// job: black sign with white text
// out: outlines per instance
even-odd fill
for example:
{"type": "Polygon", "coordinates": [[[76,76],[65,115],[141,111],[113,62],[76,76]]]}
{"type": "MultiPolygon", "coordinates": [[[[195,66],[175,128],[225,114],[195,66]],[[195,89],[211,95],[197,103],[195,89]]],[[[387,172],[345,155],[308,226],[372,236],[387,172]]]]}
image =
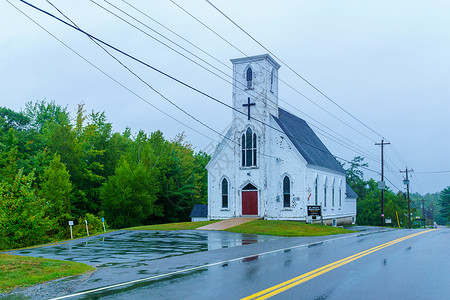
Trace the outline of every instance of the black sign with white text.
{"type": "Polygon", "coordinates": [[[321,216],[321,206],[319,205],[309,205],[308,204],[307,209],[308,216],[321,216]]]}

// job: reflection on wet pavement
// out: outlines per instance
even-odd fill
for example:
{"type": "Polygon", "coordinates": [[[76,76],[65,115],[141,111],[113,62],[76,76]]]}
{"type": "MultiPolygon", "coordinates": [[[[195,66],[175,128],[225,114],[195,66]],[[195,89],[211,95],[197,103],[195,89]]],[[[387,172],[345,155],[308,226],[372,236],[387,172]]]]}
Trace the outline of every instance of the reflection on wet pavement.
{"type": "Polygon", "coordinates": [[[100,236],[91,237],[55,245],[36,248],[13,251],[10,253],[18,255],[24,255],[82,262],[92,265],[99,268],[106,267],[118,267],[122,268],[137,267],[144,265],[149,261],[162,258],[203,251],[209,251],[222,248],[226,248],[261,242],[280,238],[271,236],[261,236],[226,232],[208,231],[125,231],[123,230],[110,233],[100,236]]]}

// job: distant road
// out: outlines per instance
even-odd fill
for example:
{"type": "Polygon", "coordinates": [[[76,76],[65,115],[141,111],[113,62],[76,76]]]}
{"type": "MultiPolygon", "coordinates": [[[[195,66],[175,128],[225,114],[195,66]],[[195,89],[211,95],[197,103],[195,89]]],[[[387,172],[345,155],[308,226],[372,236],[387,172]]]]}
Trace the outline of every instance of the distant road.
{"type": "Polygon", "coordinates": [[[273,297],[273,299],[450,299],[450,228],[442,228],[434,230],[395,230],[383,232],[372,232],[332,237],[285,239],[233,248],[182,256],[184,268],[175,271],[170,275],[161,274],[132,282],[125,282],[98,290],[82,291],[77,295],[68,295],[70,299],[84,298],[121,299],[265,299],[273,297]]]}

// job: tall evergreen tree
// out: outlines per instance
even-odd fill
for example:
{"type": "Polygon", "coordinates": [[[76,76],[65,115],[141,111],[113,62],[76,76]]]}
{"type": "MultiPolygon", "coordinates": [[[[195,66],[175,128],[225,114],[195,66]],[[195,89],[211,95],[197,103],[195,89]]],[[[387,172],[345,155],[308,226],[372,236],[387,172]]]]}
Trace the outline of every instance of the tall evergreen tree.
{"type": "Polygon", "coordinates": [[[443,217],[446,218],[448,224],[450,221],[450,186],[449,186],[447,187],[441,191],[440,196],[440,201],[441,209],[440,211],[443,217]]]}

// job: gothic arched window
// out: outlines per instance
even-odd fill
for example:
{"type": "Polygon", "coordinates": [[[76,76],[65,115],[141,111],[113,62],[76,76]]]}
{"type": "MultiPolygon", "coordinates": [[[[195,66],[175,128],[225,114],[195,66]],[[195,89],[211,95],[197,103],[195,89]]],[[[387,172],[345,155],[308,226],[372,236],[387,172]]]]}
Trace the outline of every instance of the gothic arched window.
{"type": "Polygon", "coordinates": [[[247,71],[246,72],[247,87],[248,89],[252,88],[253,85],[252,81],[253,77],[253,72],[251,68],[252,67],[248,67],[247,71]]]}
{"type": "Polygon", "coordinates": [[[222,181],[222,208],[228,208],[228,183],[227,179],[224,178],[222,181]]]}
{"type": "Polygon", "coordinates": [[[290,180],[288,176],[285,176],[283,180],[283,207],[287,208],[291,206],[291,200],[290,202],[291,197],[290,188],[290,180]]]}
{"type": "Polygon", "coordinates": [[[250,126],[242,136],[241,142],[242,154],[242,167],[252,167],[257,165],[257,138],[255,132],[254,134],[250,126]]]}
{"type": "Polygon", "coordinates": [[[272,68],[270,79],[270,91],[273,92],[274,76],[274,69],[272,68]]]}
{"type": "Polygon", "coordinates": [[[315,194],[315,205],[319,204],[318,203],[318,176],[316,176],[315,183],[314,182],[315,194]]]}
{"type": "Polygon", "coordinates": [[[332,207],[336,206],[335,205],[335,179],[333,179],[332,190],[332,207]]]}
{"type": "Polygon", "coordinates": [[[324,190],[324,207],[328,206],[327,205],[327,178],[325,179],[324,190]]]}

